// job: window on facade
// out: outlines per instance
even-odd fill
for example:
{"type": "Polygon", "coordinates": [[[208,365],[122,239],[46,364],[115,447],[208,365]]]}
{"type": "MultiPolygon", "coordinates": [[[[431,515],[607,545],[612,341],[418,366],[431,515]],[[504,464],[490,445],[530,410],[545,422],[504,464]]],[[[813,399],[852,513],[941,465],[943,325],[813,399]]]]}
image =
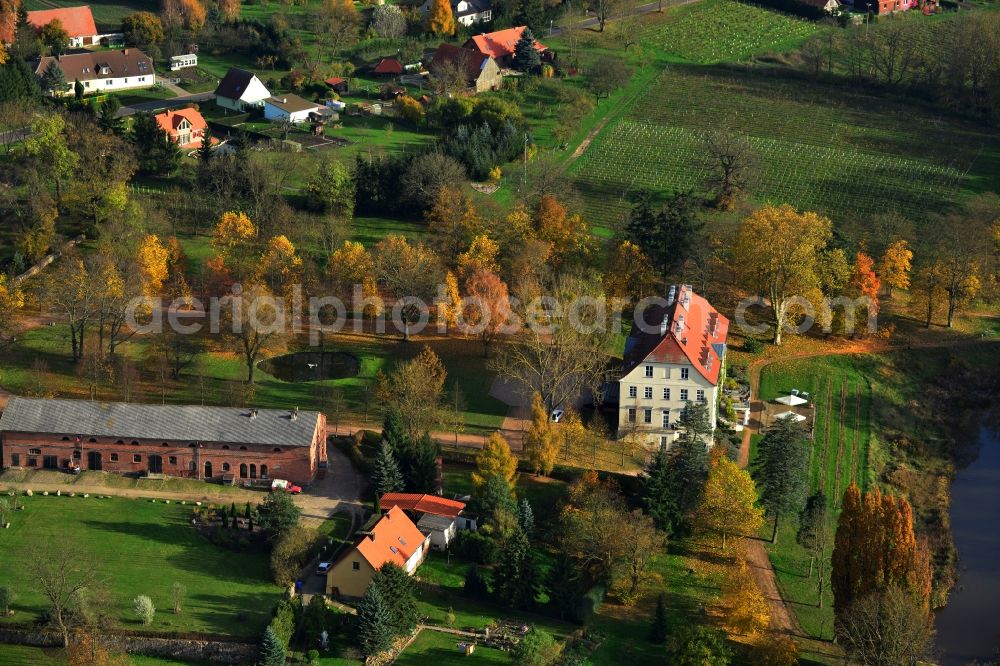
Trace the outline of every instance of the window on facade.
{"type": "Polygon", "coordinates": [[[230,471],[230,464],[227,462],[223,462],[222,465],[222,472],[226,472],[230,471]]]}
{"type": "Polygon", "coordinates": [[[97,443],[97,440],[94,438],[90,438],[89,441],[89,443],[97,443]]]}
{"type": "Polygon", "coordinates": [[[644,387],[644,398],[647,399],[652,399],[653,395],[653,387],[644,387]]]}
{"type": "Polygon", "coordinates": [[[171,465],[176,465],[177,463],[177,457],[175,456],[169,456],[168,459],[168,463],[171,465]]]}
{"type": "Polygon", "coordinates": [[[74,450],[72,455],[73,459],[79,460],[81,457],[81,451],[79,450],[74,450]]]}
{"type": "Polygon", "coordinates": [[[32,457],[28,457],[27,460],[27,466],[30,467],[37,467],[37,458],[32,457]]]}
{"type": "Polygon", "coordinates": [[[20,465],[20,454],[14,453],[11,457],[11,465],[14,467],[19,467],[20,465]]]}
{"type": "Polygon", "coordinates": [[[627,412],[627,419],[629,423],[636,423],[636,408],[629,408],[627,412]]]}
{"type": "Polygon", "coordinates": [[[356,571],[360,570],[360,566],[359,562],[355,561],[353,562],[352,563],[352,569],[356,571]]]}
{"type": "Polygon", "coordinates": [[[635,386],[630,386],[629,389],[629,397],[632,398],[636,398],[637,396],[637,387],[635,386]]]}
{"type": "Polygon", "coordinates": [[[687,401],[689,392],[688,389],[681,389],[680,392],[680,400],[683,401],[687,401]]]}
{"type": "Polygon", "coordinates": [[[119,458],[118,454],[116,453],[111,453],[110,456],[110,460],[113,462],[118,462],[119,458]]]}
{"type": "Polygon", "coordinates": [[[131,443],[131,445],[136,446],[140,445],[139,444],[139,442],[134,440],[131,443]]]}
{"type": "Polygon", "coordinates": [[[649,365],[645,366],[645,375],[648,379],[653,377],[653,367],[652,365],[649,365]]]}
{"type": "Polygon", "coordinates": [[[133,459],[133,463],[140,463],[141,461],[141,455],[139,454],[133,454],[132,461],[133,459]]]}
{"type": "Polygon", "coordinates": [[[661,449],[667,449],[669,443],[668,439],[669,440],[668,436],[661,436],[660,439],[660,445],[661,449]]]}
{"type": "Polygon", "coordinates": [[[260,478],[263,479],[267,479],[268,477],[268,472],[267,465],[261,465],[260,468],[260,478]]]}
{"type": "Polygon", "coordinates": [[[70,441],[70,438],[66,436],[64,436],[63,438],[62,436],[62,441],[70,441]]]}
{"type": "Polygon", "coordinates": [[[689,369],[687,368],[681,368],[681,379],[684,380],[688,380],[689,378],[689,369]]]}
{"type": "Polygon", "coordinates": [[[281,449],[277,447],[275,447],[274,449],[273,447],[273,452],[277,452],[280,453],[281,451],[281,449]]]}
{"type": "Polygon", "coordinates": [[[663,390],[663,400],[670,400],[670,388],[664,387],[663,390]]]}
{"type": "Polygon", "coordinates": [[[662,428],[668,428],[670,423],[670,410],[666,409],[668,410],[663,410],[662,415],[662,428]]]}
{"type": "Polygon", "coordinates": [[[41,449],[37,448],[32,448],[28,450],[29,455],[41,455],[41,449]]]}
{"type": "Polygon", "coordinates": [[[652,409],[645,409],[644,412],[644,423],[649,424],[653,423],[652,422],[652,409]]]}
{"type": "Polygon", "coordinates": [[[696,393],[696,397],[699,402],[705,402],[706,398],[705,391],[701,389],[699,389],[696,393]]]}

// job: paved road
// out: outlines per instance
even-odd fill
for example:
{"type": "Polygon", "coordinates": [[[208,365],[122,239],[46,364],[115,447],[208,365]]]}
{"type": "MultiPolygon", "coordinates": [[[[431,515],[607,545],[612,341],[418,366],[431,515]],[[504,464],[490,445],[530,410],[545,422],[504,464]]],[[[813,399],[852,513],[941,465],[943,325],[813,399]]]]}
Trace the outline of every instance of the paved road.
{"type": "Polygon", "coordinates": [[[152,112],[181,107],[191,103],[198,103],[208,101],[215,98],[214,92],[205,92],[185,95],[169,99],[149,101],[121,107],[115,115],[119,118],[129,116],[142,111],[152,112]]]}

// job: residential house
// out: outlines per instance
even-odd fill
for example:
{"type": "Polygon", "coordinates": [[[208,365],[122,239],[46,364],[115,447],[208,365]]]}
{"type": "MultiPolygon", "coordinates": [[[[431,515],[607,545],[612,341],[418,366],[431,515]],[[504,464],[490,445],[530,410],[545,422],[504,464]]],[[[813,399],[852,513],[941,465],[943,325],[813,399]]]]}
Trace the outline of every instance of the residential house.
{"type": "Polygon", "coordinates": [[[826,14],[833,14],[839,11],[841,5],[839,0],[797,0],[805,5],[806,5],[826,14]]]}
{"type": "Polygon", "coordinates": [[[271,94],[260,79],[252,73],[238,68],[230,68],[215,90],[216,104],[221,107],[239,112],[244,112],[263,108],[264,102],[271,94]]]}
{"type": "MultiPolygon", "coordinates": [[[[490,22],[492,18],[492,0],[451,0],[452,13],[456,22],[465,26],[490,22]]],[[[422,15],[426,18],[430,11],[433,0],[426,0],[420,8],[422,15]]]]}
{"type": "Polygon", "coordinates": [[[494,59],[475,50],[442,43],[435,52],[429,66],[429,71],[433,74],[440,74],[447,70],[464,72],[468,86],[477,92],[499,89],[503,78],[500,68],[494,59]]]}
{"type": "Polygon", "coordinates": [[[34,69],[36,76],[41,77],[53,61],[57,62],[64,73],[67,84],[67,90],[60,94],[72,94],[74,81],[79,80],[84,87],[84,93],[90,93],[152,87],[156,81],[152,60],[139,49],[128,48],[119,50],[87,52],[57,56],[48,56],[40,58],[36,63],[34,69]]]}
{"type": "Polygon", "coordinates": [[[198,148],[201,144],[207,128],[207,123],[199,111],[193,108],[182,108],[184,109],[168,110],[155,116],[156,121],[166,134],[182,148],[198,148]]]}
{"type": "Polygon", "coordinates": [[[395,507],[402,509],[409,515],[418,520],[417,525],[423,533],[430,533],[432,546],[439,550],[446,550],[459,530],[477,530],[477,518],[464,515],[465,503],[455,500],[447,499],[436,495],[408,493],[385,493],[380,500],[380,505],[383,510],[395,507]]]}
{"type": "Polygon", "coordinates": [[[285,94],[279,97],[270,97],[264,100],[264,118],[272,122],[285,121],[295,123],[307,122],[313,116],[327,115],[331,111],[323,104],[312,102],[293,94],[285,94]]]}
{"type": "Polygon", "coordinates": [[[678,431],[676,425],[682,409],[687,403],[707,404],[713,431],[717,422],[718,391],[724,379],[724,367],[729,321],[704,298],[694,293],[690,285],[671,286],[665,305],[654,305],[644,311],[626,342],[622,372],[618,382],[619,404],[619,437],[636,432],[647,445],[666,447],[675,439],[678,431]]]}
{"type": "Polygon", "coordinates": [[[372,71],[376,76],[391,77],[400,76],[405,69],[398,59],[390,56],[385,58],[381,58],[372,71]]]}
{"type": "Polygon", "coordinates": [[[322,413],[274,409],[249,409],[172,405],[157,405],[11,397],[0,419],[1,468],[101,470],[126,474],[158,474],[208,480],[235,477],[245,481],[278,477],[302,484],[314,480],[320,463],[326,461],[326,419],[322,413]]]}
{"type": "MultiPolygon", "coordinates": [[[[484,55],[492,57],[502,67],[511,67],[516,45],[525,30],[525,25],[494,32],[477,35],[467,40],[463,47],[469,49],[473,49],[484,55]]],[[[535,48],[542,54],[543,58],[550,58],[550,53],[547,47],[535,40],[535,48]]]]}
{"type": "Polygon", "coordinates": [[[347,77],[331,77],[325,80],[325,84],[335,92],[341,95],[346,94],[349,86],[347,77]]]}
{"type": "Polygon", "coordinates": [[[188,53],[188,54],[172,56],[169,60],[169,65],[170,71],[178,71],[185,68],[196,67],[198,64],[198,57],[196,53],[188,53]]]}
{"type": "Polygon", "coordinates": [[[98,46],[111,46],[122,44],[124,39],[122,33],[100,33],[97,29],[90,6],[79,6],[62,8],[31,11],[27,12],[27,21],[39,31],[54,20],[58,20],[69,36],[67,46],[72,48],[98,46]]]}
{"type": "Polygon", "coordinates": [[[393,506],[368,529],[363,528],[354,544],[334,562],[327,574],[326,594],[341,599],[358,599],[362,597],[375,574],[385,563],[391,562],[399,566],[412,575],[427,556],[430,548],[430,536],[422,533],[401,508],[393,506]]]}

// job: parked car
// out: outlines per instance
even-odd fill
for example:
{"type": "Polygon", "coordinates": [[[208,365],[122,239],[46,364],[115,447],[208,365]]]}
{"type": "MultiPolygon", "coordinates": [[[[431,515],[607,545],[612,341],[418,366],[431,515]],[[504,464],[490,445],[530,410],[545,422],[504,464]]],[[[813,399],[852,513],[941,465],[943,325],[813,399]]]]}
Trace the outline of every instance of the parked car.
{"type": "Polygon", "coordinates": [[[332,566],[332,562],[320,562],[316,570],[316,575],[326,575],[332,566]]]}
{"type": "Polygon", "coordinates": [[[302,488],[286,480],[280,479],[273,479],[271,486],[271,491],[284,491],[294,495],[296,495],[302,492],[302,488]]]}
{"type": "Polygon", "coordinates": [[[560,422],[560,421],[564,414],[564,410],[557,408],[551,412],[551,418],[552,422],[556,423],[560,422]]]}

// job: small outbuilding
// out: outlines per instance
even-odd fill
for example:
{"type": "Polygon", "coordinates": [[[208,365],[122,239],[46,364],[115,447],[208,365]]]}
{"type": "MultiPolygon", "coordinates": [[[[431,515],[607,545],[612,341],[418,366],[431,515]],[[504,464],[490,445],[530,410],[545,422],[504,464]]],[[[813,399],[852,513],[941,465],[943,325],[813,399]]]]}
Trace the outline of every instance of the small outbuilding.
{"type": "Polygon", "coordinates": [[[286,121],[294,123],[308,122],[313,114],[322,115],[329,111],[323,104],[312,102],[293,94],[286,94],[279,97],[270,97],[264,100],[264,118],[270,121],[286,121]]]}
{"type": "Polygon", "coordinates": [[[392,77],[401,75],[404,70],[403,66],[399,60],[393,57],[384,57],[378,62],[373,69],[373,74],[380,76],[392,77]]]}
{"type": "Polygon", "coordinates": [[[348,93],[348,80],[343,77],[331,77],[325,80],[325,84],[335,92],[342,95],[348,93]]]}

